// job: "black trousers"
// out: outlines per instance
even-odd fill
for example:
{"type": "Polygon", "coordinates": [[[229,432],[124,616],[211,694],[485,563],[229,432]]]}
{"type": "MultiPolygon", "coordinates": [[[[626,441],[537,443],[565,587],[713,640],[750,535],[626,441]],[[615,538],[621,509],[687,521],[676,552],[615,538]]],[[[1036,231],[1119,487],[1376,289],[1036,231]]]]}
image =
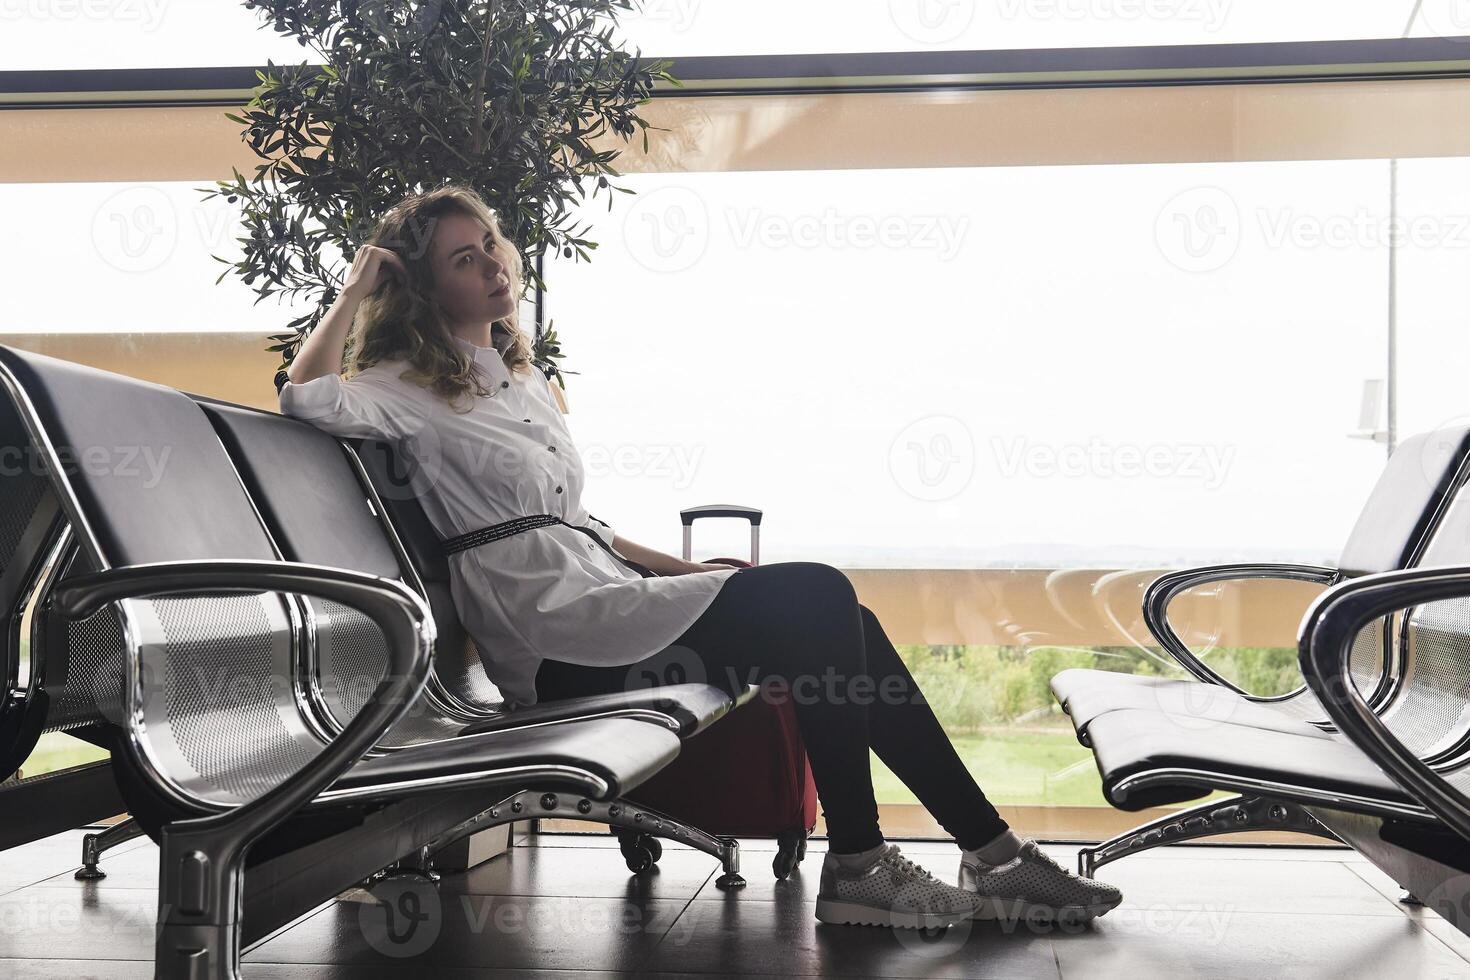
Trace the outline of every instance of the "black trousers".
{"type": "Polygon", "coordinates": [[[827,826],[830,850],[841,854],[865,850],[882,842],[871,778],[870,748],[904,783],[963,849],[976,849],[1008,828],[972,777],[874,614],[859,602],[851,582],[841,570],[823,563],[796,561],[742,568],[726,581],[708,609],[671,646],[647,659],[628,666],[594,667],[544,659],[536,677],[538,700],[553,700],[677,682],[702,681],[737,690],[749,683],[782,682],[794,706],[827,826]]]}

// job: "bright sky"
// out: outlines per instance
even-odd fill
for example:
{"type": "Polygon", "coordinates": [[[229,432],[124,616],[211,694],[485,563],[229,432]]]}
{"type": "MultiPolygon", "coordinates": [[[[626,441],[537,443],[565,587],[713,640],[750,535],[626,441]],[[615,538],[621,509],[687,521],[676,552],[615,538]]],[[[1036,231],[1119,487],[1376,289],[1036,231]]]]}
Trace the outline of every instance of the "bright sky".
{"type": "MultiPolygon", "coordinates": [[[[1384,377],[1387,297],[1387,161],[730,173],[634,177],[612,213],[590,213],[602,245],[591,263],[552,263],[549,310],[569,349],[571,427],[591,473],[588,506],[636,539],[676,547],[676,509],[716,500],[767,508],[769,547],[854,564],[1096,564],[1273,556],[1331,558],[1383,462],[1382,446],[1355,439],[1363,380],[1384,377]]],[[[229,211],[198,206],[191,185],[0,185],[0,212],[34,234],[0,236],[0,265],[29,288],[8,291],[0,331],[278,330],[293,311],[262,302],[231,276],[217,286],[211,253],[234,254],[229,211]]],[[[1470,261],[1470,159],[1403,161],[1400,216],[1409,232],[1400,256],[1402,430],[1413,433],[1466,414],[1463,281],[1470,261]]]]}
{"type": "MultiPolygon", "coordinates": [[[[1388,161],[1376,161],[725,173],[629,177],[612,214],[601,197],[587,214],[602,245],[591,264],[552,263],[549,309],[569,349],[571,425],[591,474],[587,504],[630,537],[670,551],[678,547],[677,508],[722,500],[766,509],[765,561],[802,557],[845,565],[1120,565],[1259,558],[1332,559],[1383,462],[1382,445],[1353,438],[1364,380],[1386,376],[1388,161]]],[[[278,330],[295,312],[254,297],[208,256],[235,253],[233,215],[215,202],[202,207],[193,184],[0,185],[0,213],[29,234],[0,236],[0,267],[28,288],[7,290],[0,331],[278,330]]],[[[1403,161],[1399,210],[1411,232],[1400,251],[1401,431],[1410,433],[1470,414],[1462,380],[1469,344],[1462,285],[1470,262],[1470,159],[1403,161]]],[[[0,63],[10,67],[258,63],[296,51],[261,43],[242,7],[171,0],[154,26],[59,21],[60,1],[0,0],[0,18],[33,11],[0,31],[0,63]]],[[[1126,0],[1049,8],[1040,3],[976,5],[974,28],[945,45],[1249,40],[1398,34],[1394,3],[1236,3],[1210,38],[1179,22],[1119,22],[1126,0]],[[1035,23],[1044,9],[1092,11],[1093,17],[1035,23]]],[[[885,3],[845,4],[842,32],[807,12],[834,6],[741,2],[705,2],[685,22],[647,16],[637,27],[649,52],[733,49],[906,47],[885,3]],[[782,30],[747,30],[765,8],[780,12],[782,30]]],[[[738,554],[744,534],[700,528],[701,545],[738,554]]]]}
{"type": "MultiPolygon", "coordinates": [[[[1053,565],[1274,557],[1333,558],[1384,460],[1381,444],[1355,438],[1364,379],[1385,377],[1387,289],[1387,161],[715,174],[639,178],[640,196],[620,198],[593,263],[554,265],[549,312],[589,373],[574,380],[573,433],[609,460],[639,432],[644,469],[605,464],[600,506],[656,527],[672,496],[682,505],[725,499],[770,507],[772,547],[830,550],[833,561],[928,564],[1007,563],[1053,565]],[[865,218],[891,230],[893,239],[862,244],[865,218]],[[698,462],[678,471],[657,455],[698,462]]],[[[1467,357],[1463,286],[1470,257],[1470,160],[1401,163],[1401,218],[1411,233],[1400,254],[1401,429],[1434,428],[1469,412],[1460,378],[1467,357]]]]}
{"type": "MultiPolygon", "coordinates": [[[[1247,42],[1392,37],[1404,36],[1415,7],[1413,0],[850,0],[817,2],[785,0],[644,0],[638,13],[624,16],[621,31],[647,54],[656,56],[895,50],[928,50],[1247,42]]],[[[302,61],[307,51],[263,25],[261,14],[229,0],[0,0],[0,68],[16,69],[248,65],[302,61]]],[[[1409,34],[1470,35],[1470,7],[1461,0],[1425,0],[1409,34]]]]}

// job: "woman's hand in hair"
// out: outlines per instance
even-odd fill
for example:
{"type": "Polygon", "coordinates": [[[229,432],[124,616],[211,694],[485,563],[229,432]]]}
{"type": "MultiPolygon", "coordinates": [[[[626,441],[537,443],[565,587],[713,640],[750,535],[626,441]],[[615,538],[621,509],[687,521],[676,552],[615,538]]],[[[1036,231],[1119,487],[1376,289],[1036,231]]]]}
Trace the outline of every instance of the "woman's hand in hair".
{"type": "Polygon", "coordinates": [[[294,383],[303,384],[327,374],[340,374],[345,343],[358,305],[384,281],[395,276],[406,283],[408,276],[407,268],[401,257],[389,250],[378,246],[364,245],[357,252],[343,287],[315,329],[305,338],[287,370],[287,379],[294,383]]]}
{"type": "Polygon", "coordinates": [[[401,284],[408,281],[408,270],[402,258],[389,249],[372,245],[364,245],[357,252],[342,289],[343,294],[351,294],[359,300],[373,293],[385,282],[396,277],[401,284]]]}

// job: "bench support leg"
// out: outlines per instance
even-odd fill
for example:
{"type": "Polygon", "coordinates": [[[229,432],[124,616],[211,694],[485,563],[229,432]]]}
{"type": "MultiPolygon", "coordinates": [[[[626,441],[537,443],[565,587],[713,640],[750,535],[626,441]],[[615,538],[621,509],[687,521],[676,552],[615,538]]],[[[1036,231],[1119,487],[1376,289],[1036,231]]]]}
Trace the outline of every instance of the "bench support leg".
{"type": "Polygon", "coordinates": [[[443,834],[427,846],[430,854],[472,833],[508,822],[536,818],[559,818],[607,824],[614,828],[677,841],[716,857],[722,862],[723,872],[715,883],[721,890],[745,886],[745,880],[739,873],[739,843],[735,838],[714,836],[649,808],[623,800],[597,801],[572,794],[525,790],[506,798],[498,804],[443,834]]]}
{"type": "Polygon", "coordinates": [[[395,873],[413,875],[431,882],[438,882],[442,877],[433,867],[432,854],[428,846],[420,848],[400,861],[395,869],[395,873]]]}
{"type": "Polygon", "coordinates": [[[82,851],[82,866],[74,875],[74,879],[82,881],[106,879],[106,873],[97,867],[102,853],[128,841],[143,835],[143,831],[135,819],[129,818],[111,826],[99,833],[90,833],[84,836],[82,851]]]}
{"type": "Polygon", "coordinates": [[[158,926],[155,950],[155,980],[239,980],[240,930],[243,896],[244,835],[213,827],[214,818],[202,818],[188,823],[165,826],[161,834],[158,926]]]}
{"type": "Polygon", "coordinates": [[[1304,809],[1293,803],[1257,797],[1238,796],[1227,800],[1211,802],[1175,813],[1143,825],[1095,846],[1081,849],[1078,856],[1079,875],[1093,878],[1098,868],[1127,856],[1168,844],[1235,833],[1262,831],[1287,831],[1308,834],[1338,841],[1337,837],[1304,809]]]}

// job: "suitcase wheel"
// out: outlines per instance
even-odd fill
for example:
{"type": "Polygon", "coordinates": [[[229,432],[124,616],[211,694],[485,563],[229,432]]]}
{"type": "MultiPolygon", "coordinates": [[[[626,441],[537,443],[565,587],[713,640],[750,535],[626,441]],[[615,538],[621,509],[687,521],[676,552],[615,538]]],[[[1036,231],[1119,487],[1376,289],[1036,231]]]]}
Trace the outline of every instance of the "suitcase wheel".
{"type": "Polygon", "coordinates": [[[773,872],[777,880],[785,880],[805,856],[806,844],[806,834],[803,830],[782,831],[777,837],[778,849],[772,863],[773,872]]]}
{"type": "Polygon", "coordinates": [[[650,835],[638,833],[620,833],[618,837],[620,850],[630,871],[636,874],[645,872],[653,868],[662,855],[662,846],[658,839],[650,835]]]}

